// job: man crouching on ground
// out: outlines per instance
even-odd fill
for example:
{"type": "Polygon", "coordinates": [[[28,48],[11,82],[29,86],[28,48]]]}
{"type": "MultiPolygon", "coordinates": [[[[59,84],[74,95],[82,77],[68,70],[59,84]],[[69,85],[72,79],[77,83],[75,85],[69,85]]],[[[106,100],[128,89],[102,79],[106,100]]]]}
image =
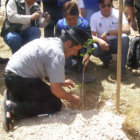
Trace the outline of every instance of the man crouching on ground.
{"type": "Polygon", "coordinates": [[[61,110],[62,103],[60,99],[64,99],[69,101],[76,106],[80,105],[80,97],[76,95],[68,94],[61,86],[70,86],[74,87],[75,83],[71,80],[65,80],[64,70],[65,62],[65,57],[69,57],[71,55],[77,55],[78,50],[80,50],[84,42],[88,40],[88,35],[81,29],[77,27],[72,27],[69,31],[63,30],[60,38],[45,38],[37,39],[25,45],[18,51],[12,56],[6,67],[5,72],[5,83],[9,92],[12,94],[10,96],[7,91],[3,104],[3,114],[4,118],[3,125],[6,131],[12,129],[13,125],[13,120],[20,120],[24,118],[32,116],[41,114],[54,113],[61,110]],[[41,80],[44,78],[49,80],[50,84],[49,86],[41,80]]]}

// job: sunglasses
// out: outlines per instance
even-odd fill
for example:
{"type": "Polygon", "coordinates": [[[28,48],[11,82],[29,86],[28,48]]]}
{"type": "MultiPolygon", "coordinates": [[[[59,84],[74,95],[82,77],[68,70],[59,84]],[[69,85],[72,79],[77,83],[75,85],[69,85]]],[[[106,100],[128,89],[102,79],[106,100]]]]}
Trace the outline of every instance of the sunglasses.
{"type": "Polygon", "coordinates": [[[108,7],[108,8],[112,7],[112,4],[110,3],[108,4],[102,4],[102,8],[104,8],[108,7]]]}

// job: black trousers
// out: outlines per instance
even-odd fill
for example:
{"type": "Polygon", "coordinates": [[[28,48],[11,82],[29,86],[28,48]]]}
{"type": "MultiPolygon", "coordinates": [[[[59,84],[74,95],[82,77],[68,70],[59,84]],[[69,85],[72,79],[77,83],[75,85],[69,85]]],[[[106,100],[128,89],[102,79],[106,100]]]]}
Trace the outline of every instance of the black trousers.
{"type": "Polygon", "coordinates": [[[5,76],[5,83],[8,89],[11,93],[12,94],[12,98],[14,105],[15,114],[15,118],[18,120],[28,117],[41,114],[54,113],[60,110],[62,105],[62,103],[60,99],[53,95],[50,89],[50,86],[45,83],[40,79],[35,79],[23,78],[19,76],[11,74],[12,73],[7,73],[5,76]]]}
{"type": "Polygon", "coordinates": [[[63,16],[62,10],[62,6],[57,6],[57,3],[54,4],[50,3],[49,3],[45,0],[43,2],[43,10],[44,12],[48,12],[50,14],[50,18],[51,18],[48,25],[44,28],[44,37],[53,37],[55,33],[54,34],[55,26],[57,24],[58,20],[62,18],[63,16]]]}
{"type": "Polygon", "coordinates": [[[136,9],[138,10],[136,14],[136,17],[138,26],[139,34],[140,32],[140,9],[136,9]]]}

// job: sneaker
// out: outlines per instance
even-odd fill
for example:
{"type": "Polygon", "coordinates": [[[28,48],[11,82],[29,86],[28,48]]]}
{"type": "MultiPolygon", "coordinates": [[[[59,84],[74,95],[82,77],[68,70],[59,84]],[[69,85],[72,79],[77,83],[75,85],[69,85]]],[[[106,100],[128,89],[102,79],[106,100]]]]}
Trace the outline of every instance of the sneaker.
{"type": "Polygon", "coordinates": [[[0,64],[5,64],[10,60],[7,58],[1,58],[0,56],[0,64]]]}
{"type": "Polygon", "coordinates": [[[13,130],[14,118],[14,109],[13,108],[12,101],[4,99],[2,102],[2,122],[4,130],[8,132],[9,130],[13,130]]]}

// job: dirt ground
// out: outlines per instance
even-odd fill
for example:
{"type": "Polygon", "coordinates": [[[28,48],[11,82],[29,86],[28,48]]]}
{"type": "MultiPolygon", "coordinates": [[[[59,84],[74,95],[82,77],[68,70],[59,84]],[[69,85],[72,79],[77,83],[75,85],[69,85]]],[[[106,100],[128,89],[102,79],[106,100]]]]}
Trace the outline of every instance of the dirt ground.
{"type": "MultiPolygon", "coordinates": [[[[23,120],[15,124],[15,131],[7,133],[3,130],[2,125],[1,108],[0,111],[0,140],[28,140],[33,139],[37,140],[41,139],[52,140],[67,140],[65,139],[72,140],[70,139],[79,140],[129,140],[127,139],[133,140],[135,139],[140,140],[140,137],[134,138],[136,137],[131,136],[122,130],[122,125],[127,115],[132,107],[139,106],[140,100],[140,77],[137,73],[137,71],[127,69],[126,74],[127,81],[121,82],[120,93],[120,105],[119,112],[116,111],[116,80],[115,78],[117,66],[116,65],[116,55],[114,55],[113,60],[111,66],[107,69],[101,69],[102,62],[97,58],[91,56],[90,62],[85,71],[90,74],[96,76],[96,80],[88,84],[84,84],[84,108],[74,109],[74,107],[66,102],[65,101],[66,107],[62,108],[62,111],[51,116],[36,117],[23,120]]],[[[0,38],[0,57],[11,57],[11,52],[8,46],[3,42],[2,38],[0,38]]],[[[81,92],[81,83],[76,78],[77,73],[73,72],[72,74],[66,76],[66,78],[70,78],[76,82],[76,87],[70,90],[74,91],[79,96],[81,92]]],[[[0,65],[0,104],[3,97],[3,92],[5,88],[4,82],[3,78],[5,65],[0,65]]]]}

